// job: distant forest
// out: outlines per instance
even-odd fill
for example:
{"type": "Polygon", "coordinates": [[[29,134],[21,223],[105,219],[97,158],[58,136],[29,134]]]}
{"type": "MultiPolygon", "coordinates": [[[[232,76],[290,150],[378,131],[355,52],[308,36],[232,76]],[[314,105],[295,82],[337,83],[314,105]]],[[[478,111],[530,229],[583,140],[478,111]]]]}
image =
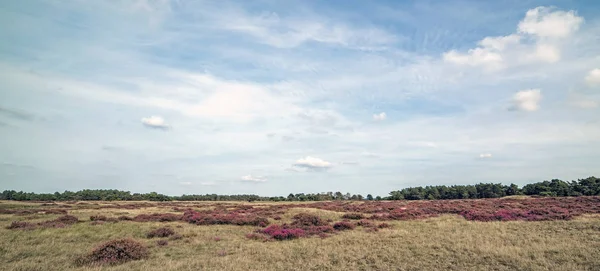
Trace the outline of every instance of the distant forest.
{"type": "Polygon", "coordinates": [[[340,200],[426,200],[449,199],[467,199],[496,198],[515,195],[548,196],[556,197],[573,196],[600,196],[600,179],[592,176],[584,179],[568,182],[556,179],[529,184],[519,188],[516,184],[505,185],[498,183],[483,183],[472,185],[465,185],[412,187],[390,192],[388,197],[373,197],[370,193],[364,197],[360,194],[355,194],[336,192],[297,194],[290,193],[287,197],[263,197],[256,195],[218,195],[214,194],[196,195],[168,196],[154,192],[148,193],[132,193],[128,191],[110,190],[83,190],[75,192],[68,191],[51,193],[37,193],[9,190],[4,190],[0,196],[0,200],[33,201],[135,201],[145,200],[150,201],[317,201],[340,200]]]}

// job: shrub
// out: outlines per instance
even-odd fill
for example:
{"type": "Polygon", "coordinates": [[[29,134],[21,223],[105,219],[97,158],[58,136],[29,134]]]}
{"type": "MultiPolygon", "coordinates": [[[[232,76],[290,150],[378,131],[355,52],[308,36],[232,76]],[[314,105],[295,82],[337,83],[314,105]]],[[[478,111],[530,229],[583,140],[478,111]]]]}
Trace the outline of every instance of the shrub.
{"type": "Polygon", "coordinates": [[[172,236],[173,235],[175,234],[175,231],[172,229],[168,227],[161,227],[163,228],[158,228],[147,233],[147,238],[152,238],[159,237],[159,238],[172,236]]]}
{"type": "Polygon", "coordinates": [[[377,225],[377,228],[381,229],[386,228],[391,228],[391,225],[387,223],[379,223],[381,224],[377,225]]]}
{"type": "Polygon", "coordinates": [[[15,221],[10,224],[6,229],[29,229],[29,230],[37,228],[63,228],[76,223],[80,221],[75,216],[67,215],[62,216],[57,218],[57,219],[40,222],[36,224],[28,222],[23,222],[15,221]]]}
{"type": "Polygon", "coordinates": [[[346,221],[342,221],[335,223],[333,226],[334,229],[338,231],[349,230],[351,230],[355,228],[355,226],[353,223],[346,221]]]}
{"type": "Polygon", "coordinates": [[[148,257],[149,253],[147,248],[141,243],[128,237],[127,239],[122,239],[112,240],[99,245],[90,252],[89,254],[79,258],[76,262],[81,265],[89,265],[118,264],[130,261],[143,259],[148,257]]]}
{"type": "Polygon", "coordinates": [[[241,215],[236,213],[226,214],[217,213],[213,214],[204,213],[191,210],[187,210],[184,214],[182,219],[187,222],[198,225],[220,225],[224,224],[229,225],[247,225],[258,226],[263,227],[269,224],[268,218],[260,217],[250,214],[246,215],[241,215]]]}
{"type": "Polygon", "coordinates": [[[67,211],[66,210],[54,209],[48,209],[50,210],[45,210],[44,213],[47,214],[67,214],[67,211]]]}
{"type": "Polygon", "coordinates": [[[159,240],[157,240],[156,244],[159,246],[166,246],[168,245],[168,241],[163,239],[159,240]]]}
{"type": "Polygon", "coordinates": [[[10,225],[5,228],[8,229],[16,229],[31,230],[36,228],[36,225],[32,223],[23,221],[13,221],[10,225]]]}
{"type": "Polygon", "coordinates": [[[106,221],[107,219],[107,217],[103,215],[93,215],[91,216],[90,217],[90,221],[106,221]]]}
{"type": "Polygon", "coordinates": [[[168,222],[177,221],[182,219],[182,216],[180,215],[168,213],[161,214],[155,213],[153,214],[141,214],[134,217],[133,220],[137,222],[168,222]]]}
{"type": "Polygon", "coordinates": [[[275,220],[279,220],[283,219],[279,216],[276,216],[272,218],[275,220]]]}
{"type": "Polygon", "coordinates": [[[335,232],[335,229],[330,225],[326,225],[324,226],[316,226],[304,227],[303,229],[307,235],[318,235],[324,233],[331,233],[335,232]]]}
{"type": "Polygon", "coordinates": [[[131,221],[134,219],[128,216],[122,215],[123,216],[119,216],[118,219],[118,220],[123,221],[131,221]]]}
{"type": "Polygon", "coordinates": [[[345,219],[359,220],[364,218],[364,215],[359,213],[347,213],[343,215],[342,218],[345,219]]]}
{"type": "Polygon", "coordinates": [[[278,225],[272,225],[264,229],[258,230],[258,232],[267,235],[276,240],[287,240],[299,238],[305,236],[305,233],[303,229],[297,228],[286,228],[282,226],[278,225]]]}
{"type": "Polygon", "coordinates": [[[293,217],[293,220],[292,225],[301,227],[304,226],[324,226],[328,223],[324,221],[319,217],[318,216],[306,213],[299,213],[293,217]]]}
{"type": "Polygon", "coordinates": [[[379,228],[375,227],[369,227],[365,229],[365,232],[375,232],[379,231],[379,228]]]}
{"type": "Polygon", "coordinates": [[[375,224],[371,221],[364,219],[361,220],[356,223],[357,226],[368,227],[373,227],[374,225],[375,224]]]}
{"type": "Polygon", "coordinates": [[[329,235],[325,233],[319,233],[318,236],[322,239],[329,237],[331,235],[329,235]]]}
{"type": "Polygon", "coordinates": [[[77,217],[70,215],[66,215],[59,217],[54,221],[62,223],[69,225],[75,224],[79,222],[79,220],[77,217]]]}

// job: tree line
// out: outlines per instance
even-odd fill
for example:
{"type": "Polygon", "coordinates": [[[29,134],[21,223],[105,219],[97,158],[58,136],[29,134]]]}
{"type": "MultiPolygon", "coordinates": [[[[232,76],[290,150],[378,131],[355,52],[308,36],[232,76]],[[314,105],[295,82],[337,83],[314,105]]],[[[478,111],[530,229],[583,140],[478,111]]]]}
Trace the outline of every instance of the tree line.
{"type": "Polygon", "coordinates": [[[134,193],[112,189],[101,189],[93,190],[87,189],[75,192],[68,191],[51,193],[36,193],[11,190],[4,190],[0,196],[0,200],[33,201],[153,201],[276,201],[318,201],[341,200],[423,200],[496,198],[515,195],[550,196],[587,196],[600,195],[600,179],[593,177],[589,177],[568,182],[556,179],[529,184],[519,188],[516,184],[505,185],[498,183],[482,183],[471,185],[465,185],[412,187],[390,192],[388,197],[373,196],[369,193],[365,198],[360,194],[354,194],[337,192],[315,193],[291,193],[286,197],[265,197],[247,194],[241,195],[220,195],[214,194],[170,196],[154,192],[146,193],[134,193]]]}

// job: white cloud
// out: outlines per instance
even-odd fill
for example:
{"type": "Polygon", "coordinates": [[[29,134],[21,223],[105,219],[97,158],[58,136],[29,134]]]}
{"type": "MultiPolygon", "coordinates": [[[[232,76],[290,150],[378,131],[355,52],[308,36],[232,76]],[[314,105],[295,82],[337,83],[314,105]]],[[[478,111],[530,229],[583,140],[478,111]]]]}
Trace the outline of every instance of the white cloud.
{"type": "Polygon", "coordinates": [[[564,39],[579,29],[579,25],[583,22],[583,18],[576,15],[574,11],[567,12],[545,7],[538,7],[528,11],[524,19],[519,22],[516,33],[505,36],[495,36],[487,37],[478,42],[478,47],[469,50],[465,53],[461,53],[455,50],[450,50],[442,55],[443,61],[457,65],[476,67],[482,67],[488,72],[494,72],[520,64],[530,64],[538,62],[555,63],[561,59],[560,39],[564,39]],[[534,43],[520,42],[524,40],[529,41],[528,37],[534,43]]]}
{"type": "Polygon", "coordinates": [[[382,112],[378,114],[374,114],[373,116],[373,120],[377,121],[381,121],[386,120],[387,116],[388,115],[384,112],[382,112]]]}
{"type": "Polygon", "coordinates": [[[557,10],[551,7],[538,7],[527,11],[525,18],[518,24],[518,32],[534,35],[540,37],[559,38],[563,38],[578,30],[580,25],[583,21],[583,18],[576,15],[575,11],[568,11],[568,12],[557,10]]]}
{"type": "Polygon", "coordinates": [[[295,167],[304,168],[308,170],[313,170],[317,171],[322,170],[326,170],[332,167],[334,165],[333,164],[329,162],[319,158],[309,156],[305,156],[307,157],[299,159],[292,165],[295,167]]]}
{"type": "Polygon", "coordinates": [[[217,184],[214,182],[201,182],[200,185],[205,186],[214,186],[217,184]]]}
{"type": "Polygon", "coordinates": [[[180,185],[187,186],[191,186],[192,184],[192,182],[180,182],[180,185]]]}
{"type": "Polygon", "coordinates": [[[463,65],[476,67],[481,66],[491,71],[500,69],[504,67],[504,59],[501,53],[506,49],[514,44],[518,44],[520,40],[520,36],[516,35],[508,35],[510,36],[487,37],[477,43],[480,47],[468,50],[467,54],[462,54],[454,50],[452,50],[443,54],[443,60],[452,63],[459,65],[463,65]]]}
{"type": "Polygon", "coordinates": [[[498,53],[491,50],[487,48],[474,48],[476,49],[471,49],[465,54],[458,53],[456,50],[452,50],[443,54],[444,61],[452,63],[459,65],[464,65],[476,67],[479,66],[483,66],[490,70],[495,70],[499,69],[503,67],[503,57],[498,53]]]}
{"type": "Polygon", "coordinates": [[[589,86],[595,86],[600,85],[600,68],[597,68],[590,70],[585,78],[585,80],[589,86]]]}
{"type": "Polygon", "coordinates": [[[559,61],[561,56],[560,55],[560,50],[555,46],[547,44],[538,44],[535,50],[535,56],[538,60],[549,63],[553,63],[559,61]]]}
{"type": "Polygon", "coordinates": [[[529,89],[527,90],[523,90],[516,93],[513,97],[513,102],[512,100],[513,105],[511,107],[512,110],[531,111],[535,111],[539,109],[539,103],[542,98],[541,91],[538,89],[529,89]]]}
{"type": "Polygon", "coordinates": [[[161,129],[168,129],[169,127],[165,122],[163,118],[159,116],[153,116],[146,118],[142,118],[141,121],[146,127],[161,129]]]}
{"type": "Polygon", "coordinates": [[[247,176],[242,176],[241,179],[242,181],[253,182],[265,182],[268,180],[265,177],[259,176],[245,175],[247,176]]]}
{"type": "Polygon", "coordinates": [[[479,157],[482,158],[491,158],[492,156],[492,154],[488,153],[482,153],[484,154],[480,154],[479,157]]]}
{"type": "Polygon", "coordinates": [[[480,41],[479,45],[484,48],[493,49],[498,51],[502,51],[507,47],[511,45],[517,44],[519,43],[521,38],[520,36],[516,34],[511,34],[513,35],[494,37],[487,37],[480,41]]]}

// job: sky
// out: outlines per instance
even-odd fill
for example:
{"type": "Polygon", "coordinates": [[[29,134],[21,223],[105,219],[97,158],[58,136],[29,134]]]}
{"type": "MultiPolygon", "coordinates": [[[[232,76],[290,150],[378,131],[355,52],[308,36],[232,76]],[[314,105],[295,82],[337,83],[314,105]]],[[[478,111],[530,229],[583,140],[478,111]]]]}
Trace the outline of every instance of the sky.
{"type": "Polygon", "coordinates": [[[136,192],[157,192],[171,195],[192,194],[255,194],[266,196],[337,191],[386,196],[390,191],[414,186],[468,184],[483,182],[523,184],[556,178],[567,180],[599,175],[600,149],[600,4],[596,1],[324,1],[90,0],[29,0],[0,2],[0,188],[39,192],[90,189],[118,189],[136,192]]]}

